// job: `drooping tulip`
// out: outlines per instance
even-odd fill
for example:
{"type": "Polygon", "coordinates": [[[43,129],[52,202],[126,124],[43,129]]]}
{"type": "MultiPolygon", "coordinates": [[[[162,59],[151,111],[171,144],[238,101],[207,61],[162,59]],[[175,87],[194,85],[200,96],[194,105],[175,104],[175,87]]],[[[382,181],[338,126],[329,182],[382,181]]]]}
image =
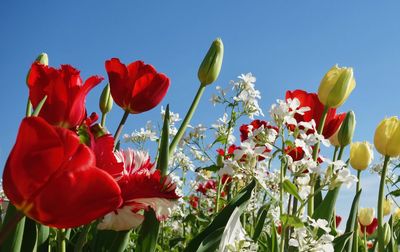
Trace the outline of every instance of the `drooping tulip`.
{"type": "MultiPolygon", "coordinates": [[[[286,100],[291,99],[298,99],[300,103],[300,107],[308,107],[311,109],[303,114],[295,113],[294,118],[296,119],[297,123],[302,122],[310,122],[313,118],[318,128],[324,109],[324,105],[318,100],[317,94],[313,93],[309,93],[305,91],[301,90],[296,90],[292,91],[286,91],[286,100]]],[[[345,113],[337,114],[335,108],[328,109],[326,120],[322,133],[322,134],[326,139],[330,138],[339,128],[343,121],[346,115],[345,113]]],[[[308,133],[313,133],[312,131],[308,133]]]]}
{"type": "Polygon", "coordinates": [[[15,207],[31,218],[45,225],[60,228],[71,228],[86,224],[119,207],[122,201],[120,188],[113,178],[106,172],[96,167],[95,157],[92,151],[85,145],[80,143],[79,137],[72,131],[48,124],[42,117],[29,117],[22,121],[15,144],[8,158],[3,175],[3,187],[5,193],[15,207]]]}
{"type": "Polygon", "coordinates": [[[350,165],[355,169],[360,171],[364,170],[369,166],[373,159],[373,154],[372,145],[365,141],[363,142],[357,142],[351,143],[350,148],[350,165]]]}
{"type": "Polygon", "coordinates": [[[106,61],[105,66],[108,74],[111,94],[115,103],[126,111],[132,114],[138,114],[150,110],[159,104],[166,94],[169,87],[170,81],[168,77],[162,73],[158,73],[152,65],[146,64],[142,61],[136,61],[126,66],[117,58],[113,58],[106,61]]]}
{"type": "Polygon", "coordinates": [[[388,118],[386,118],[380,122],[376,129],[374,139],[374,144],[377,151],[383,155],[391,157],[396,157],[400,155],[400,120],[395,116],[388,118]]]}
{"type": "Polygon", "coordinates": [[[52,125],[59,126],[66,128],[73,128],[81,124],[85,117],[86,113],[85,103],[86,97],[90,90],[102,81],[104,79],[99,76],[93,76],[89,78],[83,83],[78,70],[69,65],[62,65],[60,69],[57,69],[35,62],[31,67],[28,79],[28,84],[30,91],[29,97],[32,103],[35,108],[46,95],[47,97],[46,101],[40,112],[39,116],[42,117],[52,125]]]}
{"type": "Polygon", "coordinates": [[[335,65],[326,73],[324,77],[321,81],[318,92],[318,97],[320,102],[324,105],[330,108],[336,108],[342,105],[347,99],[350,94],[356,86],[355,80],[353,74],[353,68],[342,67],[342,68],[335,65]]]}

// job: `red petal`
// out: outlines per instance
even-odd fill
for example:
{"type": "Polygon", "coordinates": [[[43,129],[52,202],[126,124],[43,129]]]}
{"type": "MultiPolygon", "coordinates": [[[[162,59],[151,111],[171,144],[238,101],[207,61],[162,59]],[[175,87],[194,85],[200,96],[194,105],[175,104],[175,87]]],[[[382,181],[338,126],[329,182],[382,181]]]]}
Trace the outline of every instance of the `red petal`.
{"type": "Polygon", "coordinates": [[[124,164],[118,162],[114,154],[114,138],[109,134],[103,136],[96,139],[94,148],[94,152],[96,156],[96,164],[99,168],[104,170],[116,179],[120,178],[122,176],[124,169],[124,164]]]}
{"type": "Polygon", "coordinates": [[[134,83],[129,79],[128,70],[125,65],[121,63],[119,59],[115,58],[110,59],[112,60],[107,60],[105,63],[106,70],[108,74],[110,85],[110,91],[113,98],[116,103],[121,107],[125,109],[129,108],[130,96],[132,92],[134,83]]]}
{"type": "Polygon", "coordinates": [[[11,203],[35,220],[48,225],[61,228],[68,228],[85,224],[117,208],[121,203],[120,189],[112,177],[105,172],[95,167],[95,160],[94,155],[88,147],[80,143],[79,138],[71,131],[61,128],[52,127],[44,119],[37,117],[29,117],[22,121],[15,145],[8,159],[3,176],[3,184],[4,190],[11,203]]]}

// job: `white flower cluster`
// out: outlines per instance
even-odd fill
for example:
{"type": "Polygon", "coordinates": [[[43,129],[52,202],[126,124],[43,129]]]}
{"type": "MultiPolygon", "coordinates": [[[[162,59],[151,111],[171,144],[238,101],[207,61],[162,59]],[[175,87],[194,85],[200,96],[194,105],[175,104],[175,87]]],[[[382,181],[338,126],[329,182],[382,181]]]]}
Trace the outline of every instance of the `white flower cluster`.
{"type": "Polygon", "coordinates": [[[239,81],[233,83],[233,88],[237,91],[238,95],[232,98],[236,101],[242,103],[243,111],[248,117],[252,119],[256,116],[264,116],[264,115],[258,103],[258,99],[262,99],[259,91],[255,89],[256,76],[255,78],[251,72],[246,74],[242,74],[238,77],[239,81]]]}
{"type": "Polygon", "coordinates": [[[225,139],[228,135],[227,141],[228,145],[230,145],[234,143],[236,139],[237,138],[233,135],[234,131],[233,127],[228,128],[230,127],[228,126],[229,122],[228,115],[227,113],[224,113],[223,117],[219,118],[217,122],[217,123],[211,125],[212,128],[215,129],[216,133],[215,134],[216,139],[221,139],[221,138],[225,139]]]}
{"type": "Polygon", "coordinates": [[[136,144],[141,145],[148,141],[156,141],[158,140],[157,133],[154,129],[154,128],[151,121],[147,121],[145,128],[140,128],[140,130],[139,131],[135,130],[135,131],[130,134],[132,135],[125,134],[123,137],[126,143],[127,142],[131,142],[136,144]]]}
{"type": "Polygon", "coordinates": [[[293,233],[289,241],[289,246],[298,248],[298,251],[305,252],[305,251],[310,252],[308,251],[317,252],[334,252],[334,248],[332,243],[335,237],[329,234],[330,230],[329,223],[325,220],[321,219],[315,220],[309,218],[310,227],[305,227],[295,228],[293,233]],[[318,230],[321,229],[327,233],[318,238],[318,230]]]}

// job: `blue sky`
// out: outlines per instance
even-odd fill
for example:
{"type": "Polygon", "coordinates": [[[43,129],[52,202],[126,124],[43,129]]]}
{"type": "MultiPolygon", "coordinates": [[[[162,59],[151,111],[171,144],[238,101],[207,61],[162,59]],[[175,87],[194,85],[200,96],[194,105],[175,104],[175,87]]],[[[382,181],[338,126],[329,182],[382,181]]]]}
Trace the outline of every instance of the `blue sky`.
{"type": "MultiPolygon", "coordinates": [[[[24,114],[28,91],[25,84],[26,73],[33,59],[41,52],[48,52],[52,67],[68,63],[81,70],[82,78],[86,79],[89,75],[99,74],[105,77],[104,60],[118,56],[125,64],[140,59],[152,64],[171,78],[171,87],[162,104],[170,104],[172,110],[184,115],[198,87],[197,69],[212,40],[221,36],[225,45],[225,58],[218,85],[224,86],[241,73],[252,72],[257,78],[256,86],[262,93],[261,106],[265,112],[276,99],[283,98],[285,91],[299,88],[312,92],[317,90],[321,78],[328,69],[335,64],[354,67],[357,87],[339,111],[355,110],[357,125],[354,141],[372,141],[375,127],[385,116],[398,115],[400,106],[400,83],[399,79],[400,59],[400,1],[322,1],[318,0],[302,1],[217,1],[213,0],[195,1],[67,1],[5,1],[0,6],[0,54],[2,61],[0,71],[1,94],[0,105],[2,116],[0,146],[0,163],[2,167],[14,142],[19,123],[24,114]]],[[[217,119],[221,112],[216,108],[214,117],[209,115],[211,105],[208,100],[215,89],[211,85],[206,91],[193,122],[209,125],[217,119]]],[[[378,176],[368,175],[363,178],[367,186],[361,204],[365,206],[375,206],[378,176]]],[[[159,107],[147,113],[130,117],[125,132],[142,127],[147,120],[159,120],[159,107]]],[[[97,100],[105,81],[89,95],[87,102],[88,111],[98,111],[97,100]]],[[[116,106],[108,120],[109,130],[114,131],[123,112],[116,106]]],[[[352,197],[353,188],[340,196],[339,212],[346,211],[352,197]]]]}

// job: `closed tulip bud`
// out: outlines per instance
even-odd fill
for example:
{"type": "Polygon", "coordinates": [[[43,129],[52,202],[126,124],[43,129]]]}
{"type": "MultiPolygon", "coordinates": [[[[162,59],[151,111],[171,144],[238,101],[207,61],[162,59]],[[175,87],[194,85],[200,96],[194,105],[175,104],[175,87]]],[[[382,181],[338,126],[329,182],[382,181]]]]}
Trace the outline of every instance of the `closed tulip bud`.
{"type": "Polygon", "coordinates": [[[373,152],[371,144],[365,141],[363,142],[355,142],[350,145],[350,165],[355,169],[360,171],[364,170],[369,166],[373,159],[373,152]]]}
{"type": "Polygon", "coordinates": [[[391,229],[389,224],[387,223],[386,222],[383,226],[384,234],[384,244],[386,247],[389,243],[391,239],[391,229]]]}
{"type": "Polygon", "coordinates": [[[386,118],[382,120],[376,129],[374,139],[374,144],[377,151],[383,155],[392,157],[396,157],[400,155],[400,121],[395,115],[394,117],[386,118]]]}
{"type": "Polygon", "coordinates": [[[340,147],[340,144],[338,138],[338,133],[340,129],[340,128],[329,138],[330,144],[331,144],[336,147],[340,147]]]}
{"type": "Polygon", "coordinates": [[[384,199],[383,204],[383,215],[386,216],[391,214],[392,210],[393,202],[389,199],[384,199]]]}
{"type": "Polygon", "coordinates": [[[198,71],[198,77],[202,85],[207,85],[212,83],[217,79],[221,69],[223,59],[224,49],[223,43],[221,39],[217,38],[218,39],[214,40],[206,55],[201,64],[198,71]]]}
{"type": "Polygon", "coordinates": [[[42,53],[36,58],[35,62],[38,62],[39,63],[47,66],[49,64],[48,55],[46,53],[42,53]]]}
{"type": "MultiPolygon", "coordinates": [[[[48,55],[45,53],[41,53],[36,59],[34,62],[37,62],[43,65],[49,66],[48,65],[49,61],[48,59],[48,55]]],[[[31,70],[29,68],[28,74],[27,72],[26,83],[28,83],[28,81],[31,70]]]]}
{"type": "Polygon", "coordinates": [[[368,226],[372,223],[374,218],[375,212],[374,208],[360,208],[358,216],[360,224],[364,226],[368,226]]]}
{"type": "Polygon", "coordinates": [[[353,74],[353,69],[345,67],[341,68],[335,65],[325,75],[320,84],[318,92],[318,97],[321,103],[330,108],[336,108],[342,105],[347,99],[350,94],[356,86],[355,80],[353,74]]]}
{"type": "Polygon", "coordinates": [[[101,95],[100,99],[99,104],[100,109],[103,114],[109,113],[111,111],[113,104],[113,100],[111,96],[110,90],[110,86],[108,83],[104,88],[101,95]]]}
{"type": "Polygon", "coordinates": [[[353,136],[356,124],[355,115],[353,111],[349,111],[346,115],[346,116],[343,122],[342,123],[338,133],[338,141],[341,147],[342,147],[346,146],[351,143],[353,136]]]}

